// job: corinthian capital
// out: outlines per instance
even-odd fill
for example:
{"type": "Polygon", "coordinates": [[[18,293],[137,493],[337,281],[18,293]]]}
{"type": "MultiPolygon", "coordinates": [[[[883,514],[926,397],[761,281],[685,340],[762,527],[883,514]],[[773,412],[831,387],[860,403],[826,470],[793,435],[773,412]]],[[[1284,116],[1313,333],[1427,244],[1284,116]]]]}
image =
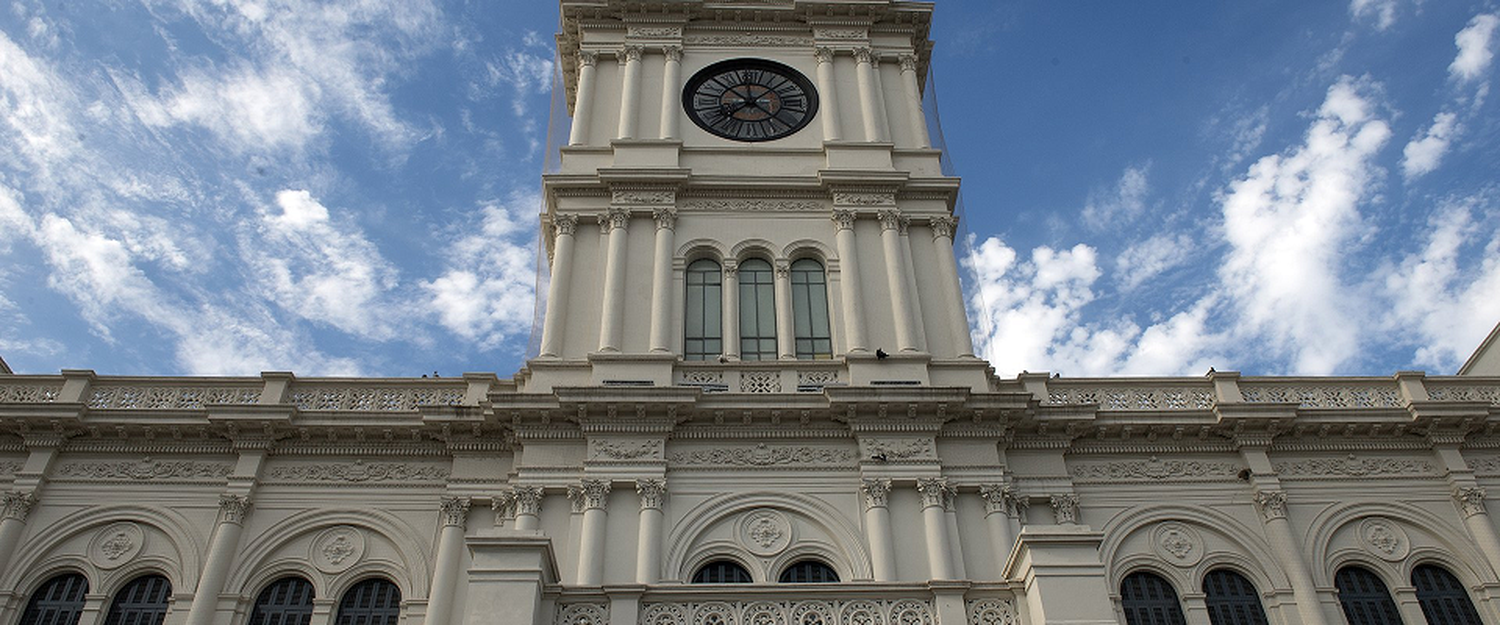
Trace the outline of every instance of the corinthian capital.
{"type": "Polygon", "coordinates": [[[898,58],[901,70],[905,72],[916,72],[918,60],[916,55],[912,54],[900,54],[898,58]]]}
{"type": "Polygon", "coordinates": [[[219,500],[219,505],[222,522],[239,524],[243,522],[250,506],[250,500],[247,496],[228,494],[222,494],[219,500]]]}
{"type": "Polygon", "coordinates": [[[535,485],[523,485],[514,488],[515,514],[537,516],[540,512],[544,494],[543,487],[535,485]]]}
{"type": "Polygon", "coordinates": [[[465,524],[471,501],[469,497],[444,496],[440,502],[440,511],[444,526],[456,526],[461,527],[465,524]]]}
{"type": "Polygon", "coordinates": [[[667,45],[662,48],[667,62],[680,62],[682,59],[683,51],[681,46],[673,45],[667,45]]]}
{"type": "Polygon", "coordinates": [[[1253,501],[1265,521],[1286,518],[1286,492],[1278,490],[1268,490],[1264,491],[1258,491],[1254,494],[1253,501]]]}
{"type": "Polygon", "coordinates": [[[916,489],[921,494],[923,508],[936,507],[945,507],[948,496],[948,482],[946,478],[938,477],[936,478],[921,478],[916,481],[916,489]]]}
{"type": "Polygon", "coordinates": [[[866,64],[872,63],[877,58],[873,50],[868,47],[858,47],[853,50],[857,63],[866,64]]]}
{"type": "Polygon", "coordinates": [[[929,225],[933,232],[934,239],[945,237],[952,240],[954,236],[958,223],[958,218],[951,216],[932,217],[929,221],[929,225]]]}
{"type": "Polygon", "coordinates": [[[606,510],[608,502],[608,497],[611,491],[611,484],[608,480],[596,479],[585,479],[580,482],[580,487],[582,492],[585,510],[593,509],[606,510]]]}
{"type": "Polygon", "coordinates": [[[1078,520],[1080,497],[1076,494],[1069,493],[1065,494],[1051,495],[1050,500],[1057,524],[1076,524],[1078,520]]]}
{"type": "Polygon", "coordinates": [[[1487,512],[1484,503],[1486,492],[1482,487],[1461,487],[1454,490],[1453,497],[1466,518],[1487,512]]]}
{"type": "Polygon", "coordinates": [[[852,210],[836,209],[831,212],[831,218],[835,225],[835,231],[846,230],[852,230],[856,220],[856,215],[852,210]]]}
{"type": "Polygon", "coordinates": [[[625,62],[638,62],[642,59],[643,47],[639,45],[626,45],[621,49],[620,58],[625,62]]]}
{"type": "Polygon", "coordinates": [[[815,48],[815,58],[818,63],[832,63],[834,58],[835,54],[832,48],[824,46],[815,48]]]}
{"type": "Polygon", "coordinates": [[[559,214],[554,217],[552,221],[555,232],[557,236],[572,236],[575,234],[578,221],[577,215],[573,214],[559,214]]]}
{"type": "Polygon", "coordinates": [[[0,494],[0,508],[4,509],[0,516],[6,519],[15,519],[24,522],[32,509],[38,501],[37,497],[29,491],[14,490],[0,494]]]}
{"type": "Polygon", "coordinates": [[[652,212],[653,217],[659,230],[671,230],[675,229],[675,223],[677,219],[677,211],[672,208],[655,208],[652,212]]]}
{"type": "Polygon", "coordinates": [[[598,53],[593,51],[588,51],[580,50],[577,55],[577,62],[580,67],[592,67],[596,65],[598,57],[598,53]]]}
{"type": "Polygon", "coordinates": [[[660,510],[663,506],[667,485],[664,479],[655,478],[651,479],[636,479],[636,488],[640,501],[640,505],[643,510],[649,509],[660,510]]]}
{"type": "Polygon", "coordinates": [[[881,225],[882,230],[899,230],[901,227],[902,214],[896,210],[883,210],[876,213],[881,225]]]}
{"type": "Polygon", "coordinates": [[[888,508],[888,496],[892,486],[891,480],[887,478],[865,478],[861,480],[860,491],[864,496],[866,508],[888,508]]]}

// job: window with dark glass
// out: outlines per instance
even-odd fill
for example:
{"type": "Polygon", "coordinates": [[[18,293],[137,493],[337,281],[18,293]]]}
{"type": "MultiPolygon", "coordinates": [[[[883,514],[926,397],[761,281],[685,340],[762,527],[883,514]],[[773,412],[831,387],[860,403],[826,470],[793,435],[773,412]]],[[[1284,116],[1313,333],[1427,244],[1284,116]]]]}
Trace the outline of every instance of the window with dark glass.
{"type": "Polygon", "coordinates": [[[716,560],[708,563],[699,568],[690,581],[695,584],[728,584],[749,583],[753,581],[748,571],[738,563],[728,560],[716,560]]]}
{"type": "Polygon", "coordinates": [[[777,356],[776,326],[773,270],[769,262],[761,259],[749,259],[738,265],[740,356],[742,360],[775,360],[777,356]]]}
{"type": "Polygon", "coordinates": [[[400,618],[401,593],[394,583],[382,578],[371,578],[358,583],[345,592],[340,600],[335,625],[397,625],[400,618]]]}
{"type": "Polygon", "coordinates": [[[791,263],[790,277],[796,357],[800,359],[832,359],[832,348],[828,309],[828,301],[824,268],[817,260],[802,259],[791,263]]]}
{"type": "Polygon", "coordinates": [[[1401,625],[1403,622],[1384,582],[1374,573],[1360,566],[1347,566],[1336,572],[1335,581],[1343,611],[1350,625],[1401,625]]]}
{"type": "Polygon", "coordinates": [[[79,622],[88,589],[88,582],[82,575],[75,573],[67,573],[51,577],[32,593],[18,625],[75,625],[79,622]]]}
{"type": "Polygon", "coordinates": [[[723,353],[722,334],[722,272],[719,264],[713,260],[701,259],[688,264],[686,275],[685,337],[684,354],[685,360],[705,360],[716,359],[723,353]]]}
{"type": "Polygon", "coordinates": [[[168,608],[171,591],[170,581],[162,575],[143,575],[132,580],[116,593],[105,621],[105,625],[160,625],[164,622],[168,608]]]}
{"type": "Polygon", "coordinates": [[[311,583],[301,577],[283,577],[266,586],[257,597],[248,625],[310,625],[313,609],[314,590],[311,583]]]}
{"type": "Polygon", "coordinates": [[[834,583],[840,581],[838,575],[831,567],[824,563],[816,560],[801,560],[792,564],[781,572],[778,582],[783,583],[834,583]]]}
{"type": "Polygon", "coordinates": [[[1467,591],[1456,577],[1446,569],[1436,565],[1424,564],[1416,567],[1412,574],[1412,582],[1416,590],[1417,598],[1428,623],[1432,625],[1481,625],[1481,621],[1467,591]]]}
{"type": "Polygon", "coordinates": [[[1227,569],[1215,569],[1204,577],[1203,588],[1211,625],[1267,625],[1268,621],[1262,606],[1259,595],[1251,582],[1241,574],[1227,569]]]}
{"type": "Polygon", "coordinates": [[[1121,594],[1122,606],[1127,625],[1187,625],[1176,592],[1167,580],[1153,573],[1139,571],[1126,576],[1121,584],[1121,594]]]}

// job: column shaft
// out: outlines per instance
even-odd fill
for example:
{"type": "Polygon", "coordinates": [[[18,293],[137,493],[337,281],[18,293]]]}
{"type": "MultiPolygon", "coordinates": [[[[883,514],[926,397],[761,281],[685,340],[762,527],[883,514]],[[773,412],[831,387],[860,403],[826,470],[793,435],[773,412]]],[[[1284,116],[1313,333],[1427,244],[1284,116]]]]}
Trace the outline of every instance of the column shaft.
{"type": "Polygon", "coordinates": [[[947,518],[944,508],[945,491],[948,487],[945,478],[922,478],[917,481],[917,488],[922,498],[924,527],[930,575],[931,579],[954,579],[954,569],[951,558],[952,554],[947,533],[947,518]]]}
{"type": "Polygon", "coordinates": [[[618,127],[618,137],[622,139],[632,139],[636,137],[638,121],[639,100],[642,47],[630,45],[623,48],[620,54],[623,60],[623,69],[620,116],[618,127]]]}
{"type": "Polygon", "coordinates": [[[737,267],[732,261],[726,260],[723,267],[724,275],[722,290],[722,334],[723,355],[732,360],[738,360],[740,353],[739,312],[739,292],[737,274],[737,267]]]}
{"type": "Polygon", "coordinates": [[[640,501],[639,526],[638,531],[636,581],[640,584],[653,584],[658,582],[660,570],[663,513],[662,508],[666,491],[666,482],[662,479],[638,479],[635,484],[640,501]]]}
{"type": "Polygon", "coordinates": [[[551,280],[549,286],[548,300],[539,355],[543,357],[555,357],[562,354],[562,336],[565,323],[573,260],[573,248],[577,219],[576,215],[558,215],[552,220],[555,233],[552,264],[551,280]]]}
{"type": "Polygon", "coordinates": [[[593,98],[595,71],[597,56],[595,52],[580,51],[578,55],[578,80],[575,95],[575,102],[569,140],[569,145],[583,145],[587,143],[590,129],[589,125],[593,116],[590,111],[593,98]]]}
{"type": "Polygon", "coordinates": [[[628,233],[627,229],[630,216],[626,209],[610,209],[607,224],[609,230],[605,271],[603,316],[601,326],[599,352],[620,352],[623,331],[625,294],[626,248],[628,233]]]}
{"type": "Polygon", "coordinates": [[[822,120],[823,137],[825,141],[837,141],[842,140],[838,110],[839,106],[836,94],[833,63],[834,53],[830,48],[820,47],[815,51],[817,60],[816,79],[820,99],[819,114],[822,120]]]}
{"type": "Polygon", "coordinates": [[[671,209],[657,209],[653,214],[656,224],[652,290],[652,313],[650,336],[650,348],[652,352],[666,353],[671,351],[671,332],[673,316],[672,303],[672,268],[676,213],[671,209]]]}
{"type": "Polygon", "coordinates": [[[1486,494],[1484,489],[1477,486],[1457,486],[1453,492],[1455,501],[1464,517],[1464,524],[1493,569],[1500,573],[1500,538],[1497,534],[1496,528],[1484,504],[1486,494]]]}
{"type": "Polygon", "coordinates": [[[891,133],[889,119],[885,99],[886,92],[883,85],[883,80],[881,72],[882,55],[872,52],[871,57],[871,75],[874,88],[874,106],[876,117],[876,127],[880,142],[889,142],[893,140],[891,133]]]}
{"type": "Polygon", "coordinates": [[[225,494],[220,501],[220,520],[215,528],[205,563],[197,584],[193,601],[187,615],[187,625],[212,625],[217,609],[217,605],[234,558],[243,529],[243,517],[249,505],[248,498],[225,494]]]}
{"type": "Polygon", "coordinates": [[[888,495],[891,488],[891,480],[884,478],[864,478],[860,489],[866,501],[865,520],[867,536],[871,555],[873,581],[895,581],[897,576],[894,553],[894,541],[892,536],[888,503],[888,495]]]}
{"type": "Polygon", "coordinates": [[[453,608],[454,593],[460,575],[459,566],[464,548],[465,523],[470,502],[467,498],[445,497],[442,504],[443,526],[440,533],[427,609],[425,625],[450,625],[453,608]]]}
{"type": "Polygon", "coordinates": [[[782,263],[778,263],[775,269],[774,290],[776,315],[778,357],[782,359],[796,359],[795,342],[795,335],[791,297],[790,274],[789,265],[782,263]]]}
{"type": "Polygon", "coordinates": [[[605,532],[607,524],[607,499],[611,489],[609,481],[589,479],[582,482],[584,501],[584,508],[579,549],[579,563],[577,584],[588,586],[596,586],[602,583],[605,548],[605,532]]]}
{"type": "Polygon", "coordinates": [[[923,109],[921,91],[918,79],[917,68],[918,58],[914,55],[902,55],[899,59],[902,75],[904,92],[912,135],[914,139],[915,147],[924,148],[930,147],[930,138],[927,131],[925,116],[923,109]]]}
{"type": "MultiPolygon", "coordinates": [[[[953,245],[953,238],[958,219],[951,217],[933,218],[930,224],[934,233],[934,241],[938,257],[937,263],[947,301],[966,303],[962,292],[953,245]]],[[[973,356],[973,345],[966,314],[965,306],[952,306],[945,314],[951,340],[958,356],[973,356]]]]}
{"type": "Polygon", "coordinates": [[[886,263],[887,282],[891,295],[896,328],[896,336],[899,349],[906,352],[917,352],[911,298],[907,288],[906,269],[902,261],[901,242],[898,230],[900,217],[899,212],[893,210],[881,211],[879,216],[882,229],[882,241],[886,263]]]}
{"type": "Polygon", "coordinates": [[[5,571],[11,555],[14,551],[25,528],[25,522],[19,519],[7,517],[0,521],[0,574],[5,571]]]}
{"type": "Polygon", "coordinates": [[[1279,491],[1256,493],[1257,504],[1261,510],[1269,541],[1272,545],[1276,557],[1288,577],[1303,625],[1325,625],[1317,592],[1308,568],[1303,559],[1293,531],[1285,515],[1285,494],[1279,491]]]}
{"type": "Polygon", "coordinates": [[[918,351],[927,352],[929,348],[927,342],[924,313],[921,303],[922,299],[917,286],[916,269],[913,262],[909,235],[908,230],[910,219],[904,216],[900,218],[899,226],[901,258],[911,309],[915,345],[918,351]]]}
{"type": "Polygon", "coordinates": [[[1009,516],[1002,511],[991,511],[986,514],[986,521],[993,546],[997,572],[1002,571],[1008,559],[1014,543],[1010,520],[1009,516]]]}
{"type": "Polygon", "coordinates": [[[681,86],[680,81],[682,49],[677,46],[666,46],[664,50],[664,74],[659,127],[659,135],[661,139],[678,139],[678,127],[680,95],[681,86]]]}
{"type": "Polygon", "coordinates": [[[856,219],[853,211],[835,209],[832,216],[836,226],[836,246],[839,257],[841,304],[844,323],[845,344],[849,352],[868,352],[862,309],[863,301],[858,270],[857,252],[854,226],[856,219]]]}
{"type": "Polygon", "coordinates": [[[856,76],[859,92],[864,134],[864,140],[870,142],[882,141],[877,117],[876,100],[877,96],[872,63],[872,51],[867,48],[860,48],[855,51],[857,63],[857,72],[856,76]]]}

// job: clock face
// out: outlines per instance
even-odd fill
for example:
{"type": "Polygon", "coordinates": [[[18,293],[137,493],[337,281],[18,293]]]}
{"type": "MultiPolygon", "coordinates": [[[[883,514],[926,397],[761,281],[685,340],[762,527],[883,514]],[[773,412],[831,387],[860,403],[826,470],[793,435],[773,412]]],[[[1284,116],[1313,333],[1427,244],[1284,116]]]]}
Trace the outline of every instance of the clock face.
{"type": "Polygon", "coordinates": [[[749,142],[768,141],[789,136],[804,127],[816,113],[818,103],[816,92],[805,76],[783,64],[758,59],[733,59],[713,64],[696,73],[685,85],[683,99],[687,114],[698,126],[715,135],[732,140],[749,142]]]}

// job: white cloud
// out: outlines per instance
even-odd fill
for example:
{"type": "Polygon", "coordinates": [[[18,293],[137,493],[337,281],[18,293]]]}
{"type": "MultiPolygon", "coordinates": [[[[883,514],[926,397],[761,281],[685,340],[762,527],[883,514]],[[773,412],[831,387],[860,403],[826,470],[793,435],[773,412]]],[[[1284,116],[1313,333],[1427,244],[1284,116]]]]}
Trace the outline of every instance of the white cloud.
{"type": "Polygon", "coordinates": [[[1351,0],[1349,7],[1350,13],[1356,18],[1367,18],[1374,19],[1377,30],[1386,30],[1395,23],[1398,0],[1351,0]]]}
{"type": "Polygon", "coordinates": [[[1456,115],[1450,112],[1440,112],[1435,116],[1432,124],[1407,143],[1403,150],[1403,158],[1401,163],[1406,179],[1412,179],[1431,172],[1437,168],[1458,131],[1456,115]]]}
{"type": "Polygon", "coordinates": [[[1194,238],[1186,233],[1160,233],[1146,240],[1131,245],[1116,258],[1117,279],[1124,291],[1131,291],[1152,278],[1187,261],[1196,246],[1194,238]]]}
{"type": "Polygon", "coordinates": [[[1480,14],[1471,19],[1467,26],[1455,35],[1455,44],[1459,51],[1449,67],[1450,76],[1461,81],[1472,81],[1484,75],[1493,60],[1492,40],[1497,27],[1500,27],[1500,18],[1493,14],[1480,14]]]}
{"type": "Polygon", "coordinates": [[[1302,144],[1285,153],[1263,157],[1242,178],[1231,183],[1219,199],[1223,209],[1225,237],[1232,247],[1220,272],[1222,287],[1241,317],[1239,330],[1267,343],[1263,347],[1270,353],[1290,354],[1294,372],[1328,375],[1357,353],[1360,317],[1368,312],[1358,293],[1346,288],[1339,273],[1344,252],[1363,228],[1357,205],[1373,194],[1378,167],[1372,160],[1391,135],[1387,123],[1375,115],[1376,105],[1367,94],[1377,87],[1345,76],[1330,88],[1302,144]]]}
{"type": "Polygon", "coordinates": [[[460,230],[473,233],[461,237],[450,247],[446,267],[442,275],[421,285],[430,297],[427,307],[443,326],[455,334],[489,349],[530,328],[535,304],[535,249],[532,241],[535,234],[531,221],[540,200],[536,195],[512,194],[505,203],[494,202],[483,205],[477,214],[481,220],[477,232],[463,225],[460,230]]]}
{"type": "Polygon", "coordinates": [[[1148,161],[1144,165],[1127,167],[1113,189],[1107,192],[1090,194],[1083,211],[1083,218],[1090,227],[1101,230],[1117,225],[1122,221],[1131,220],[1141,215],[1146,209],[1145,200],[1150,191],[1148,176],[1151,165],[1148,161]]]}
{"type": "Polygon", "coordinates": [[[197,72],[185,76],[181,86],[164,95],[159,114],[143,116],[144,121],[160,126],[175,122],[198,124],[215,133],[236,152],[267,151],[285,148],[301,148],[324,129],[317,102],[318,87],[291,72],[281,71],[266,73],[245,69],[223,77],[197,72]]]}

